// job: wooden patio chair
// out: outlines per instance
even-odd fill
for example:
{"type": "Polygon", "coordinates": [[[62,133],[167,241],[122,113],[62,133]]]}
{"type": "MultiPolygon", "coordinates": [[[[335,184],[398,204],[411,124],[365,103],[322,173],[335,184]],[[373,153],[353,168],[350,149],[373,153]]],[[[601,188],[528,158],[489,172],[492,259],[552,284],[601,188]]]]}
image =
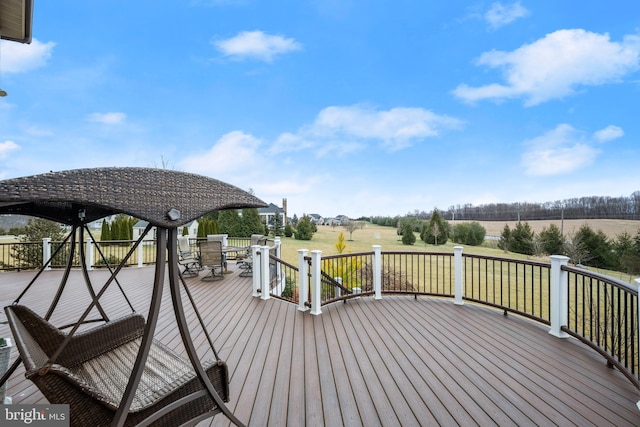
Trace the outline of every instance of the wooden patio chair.
{"type": "Polygon", "coordinates": [[[225,258],[222,249],[222,242],[217,240],[209,240],[201,242],[200,247],[200,260],[203,268],[208,268],[211,272],[201,279],[203,280],[221,280],[224,278],[225,262],[225,258]]]}

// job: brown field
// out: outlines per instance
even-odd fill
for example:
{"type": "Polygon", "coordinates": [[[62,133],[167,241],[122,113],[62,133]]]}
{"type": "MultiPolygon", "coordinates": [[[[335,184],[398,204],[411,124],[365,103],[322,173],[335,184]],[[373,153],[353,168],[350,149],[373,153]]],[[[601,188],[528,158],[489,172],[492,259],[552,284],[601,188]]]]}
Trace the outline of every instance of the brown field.
{"type": "MultiPolygon", "coordinates": [[[[596,232],[600,230],[606,234],[609,238],[614,239],[619,235],[626,231],[630,236],[635,236],[640,228],[640,221],[634,220],[587,219],[587,220],[582,219],[580,220],[564,220],[562,225],[561,220],[551,220],[521,221],[527,222],[536,234],[540,232],[546,227],[548,228],[550,224],[554,224],[560,228],[563,226],[563,230],[565,237],[574,233],[583,225],[587,224],[596,232]]],[[[477,221],[485,228],[488,236],[499,236],[507,223],[511,229],[516,225],[517,221],[477,221]]]]}

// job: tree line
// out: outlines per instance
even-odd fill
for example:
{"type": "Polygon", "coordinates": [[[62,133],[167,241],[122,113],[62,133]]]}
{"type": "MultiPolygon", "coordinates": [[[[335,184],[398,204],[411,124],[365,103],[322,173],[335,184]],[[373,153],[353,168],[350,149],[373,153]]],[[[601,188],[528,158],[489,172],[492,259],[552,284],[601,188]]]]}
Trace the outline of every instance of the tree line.
{"type": "Polygon", "coordinates": [[[511,221],[563,219],[617,219],[640,220],[640,191],[636,191],[628,197],[593,196],[568,199],[542,203],[519,202],[513,203],[494,203],[475,206],[470,204],[451,206],[446,213],[447,219],[486,221],[511,221]]]}
{"type": "MultiPolygon", "coordinates": [[[[450,206],[446,211],[439,211],[447,220],[480,221],[524,221],[570,219],[617,219],[640,220],[640,191],[636,191],[628,197],[593,196],[567,199],[541,203],[524,202],[483,204],[475,206],[471,204],[450,206]]],[[[371,218],[371,222],[380,225],[397,227],[400,219],[406,217],[428,220],[433,213],[422,210],[416,210],[403,216],[388,217],[382,216],[375,216],[371,218]]]]}

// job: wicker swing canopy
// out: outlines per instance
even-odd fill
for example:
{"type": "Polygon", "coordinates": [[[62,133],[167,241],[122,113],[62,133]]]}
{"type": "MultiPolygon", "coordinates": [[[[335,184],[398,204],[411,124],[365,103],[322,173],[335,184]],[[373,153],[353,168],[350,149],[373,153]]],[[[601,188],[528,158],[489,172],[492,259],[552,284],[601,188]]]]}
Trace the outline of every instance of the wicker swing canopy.
{"type": "Polygon", "coordinates": [[[82,225],[114,214],[123,213],[148,222],[152,225],[167,228],[180,227],[210,212],[225,209],[263,207],[268,206],[262,200],[239,188],[216,179],[194,174],[162,169],[126,167],[80,169],[48,173],[0,181],[0,214],[11,214],[35,216],[71,225],[82,225]]]}

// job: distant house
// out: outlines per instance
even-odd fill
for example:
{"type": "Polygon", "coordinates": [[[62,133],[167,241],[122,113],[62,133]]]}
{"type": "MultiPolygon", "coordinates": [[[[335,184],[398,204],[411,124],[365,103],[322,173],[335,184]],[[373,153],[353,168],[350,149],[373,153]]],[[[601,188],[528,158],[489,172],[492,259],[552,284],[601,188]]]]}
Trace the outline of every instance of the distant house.
{"type": "Polygon", "coordinates": [[[285,222],[285,211],[281,208],[272,203],[270,203],[268,207],[258,208],[259,213],[261,221],[265,224],[270,224],[276,216],[281,216],[281,222],[284,226],[285,222]]]}
{"type": "Polygon", "coordinates": [[[318,214],[309,214],[308,217],[309,217],[311,222],[315,223],[317,225],[324,225],[325,223],[325,221],[323,217],[318,214]]]}
{"type": "MultiPolygon", "coordinates": [[[[148,225],[148,221],[140,220],[134,224],[133,228],[132,239],[135,240],[139,239],[148,225]]],[[[150,231],[146,238],[148,240],[156,238],[156,229],[154,226],[150,231]]]]}
{"type": "Polygon", "coordinates": [[[340,225],[340,223],[336,218],[330,217],[328,218],[324,218],[324,225],[332,226],[336,225],[340,225]]]}
{"type": "Polygon", "coordinates": [[[337,217],[336,215],[336,220],[340,222],[339,223],[338,225],[342,225],[350,221],[350,218],[345,215],[338,215],[337,217]]]}
{"type": "MultiPolygon", "coordinates": [[[[139,220],[133,227],[133,240],[136,240],[142,235],[148,224],[148,222],[143,220],[139,220]]],[[[188,228],[188,238],[196,238],[198,229],[198,222],[196,219],[185,226],[188,228]]],[[[152,239],[156,239],[156,229],[157,228],[153,227],[146,239],[150,240],[152,239]]],[[[183,231],[181,227],[178,232],[181,236],[183,231]]]]}

